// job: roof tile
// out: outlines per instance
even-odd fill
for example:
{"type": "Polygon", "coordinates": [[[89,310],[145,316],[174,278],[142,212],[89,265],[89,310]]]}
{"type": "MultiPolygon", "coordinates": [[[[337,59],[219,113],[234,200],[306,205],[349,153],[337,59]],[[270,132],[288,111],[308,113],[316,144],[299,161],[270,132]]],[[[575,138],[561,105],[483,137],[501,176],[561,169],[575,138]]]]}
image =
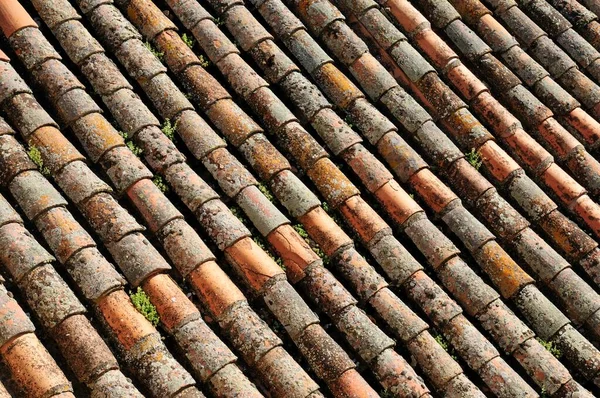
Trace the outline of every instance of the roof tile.
{"type": "Polygon", "coordinates": [[[42,345],[35,335],[31,333],[28,333],[18,336],[9,343],[2,346],[1,353],[14,379],[22,390],[24,394],[34,397],[53,396],[68,398],[74,397],[71,385],[50,355],[42,345]],[[31,358],[37,358],[32,362],[31,358]]]}
{"type": "MultiPolygon", "coordinates": [[[[599,167],[589,151],[595,149],[597,121],[579,107],[576,97],[595,115],[597,86],[574,66],[577,60],[593,74],[594,51],[568,28],[532,40],[530,54],[543,44],[566,63],[562,71],[551,65],[552,77],[518,45],[479,1],[431,3],[430,18],[462,54],[475,61],[467,67],[410,3],[398,0],[367,1],[353,3],[339,0],[350,24],[328,0],[290,2],[370,96],[368,100],[279,0],[252,1],[277,35],[273,39],[239,0],[209,2],[224,24],[222,28],[197,2],[168,2],[177,17],[200,38],[200,48],[224,75],[216,79],[175,31],[175,26],[154,4],[143,0],[119,1],[133,22],[148,21],[142,32],[164,55],[166,63],[217,129],[212,131],[143,43],[132,25],[109,3],[79,1],[92,25],[138,85],[133,87],[98,45],[79,51],[78,43],[96,43],[67,2],[59,1],[58,15],[41,0],[34,0],[41,17],[48,20],[60,43],[128,135],[144,152],[133,154],[74,76],[58,59],[17,46],[29,57],[31,72],[58,110],[65,115],[91,157],[133,205],[181,274],[187,277],[209,315],[221,321],[219,329],[271,395],[320,397],[319,388],[283,348],[268,326],[248,306],[243,294],[214,261],[214,255],[172,204],[149,179],[154,176],[137,157],[143,155],[150,168],[164,176],[174,192],[194,214],[252,291],[268,301],[272,316],[284,324],[318,376],[324,379],[334,394],[375,394],[340,345],[323,331],[310,307],[324,312],[387,392],[398,395],[430,395],[418,374],[423,374],[439,394],[483,395],[428,332],[425,324],[387,286],[386,278],[400,286],[404,297],[424,311],[456,352],[494,394],[533,393],[529,381],[559,397],[570,392],[587,394],[562,365],[567,365],[579,381],[593,380],[600,369],[600,355],[594,345],[600,311],[596,293],[555,249],[597,281],[598,244],[572,220],[594,227],[597,206],[592,199],[599,167]],[[177,146],[159,131],[161,123],[145,105],[148,98],[229,198],[239,203],[256,231],[241,224],[192,168],[177,146]],[[378,275],[302,179],[308,178],[345,221],[387,276],[378,275]],[[417,374],[393,351],[392,340],[357,307],[351,292],[369,304],[420,367],[417,374]],[[281,269],[250,238],[257,233],[265,236],[282,261],[290,280],[302,288],[313,306],[308,307],[286,281],[281,269]],[[466,261],[447,235],[467,249],[504,296],[516,304],[523,322],[507,308],[494,290],[471,269],[472,256],[466,261]],[[258,182],[235,156],[241,155],[301,226],[292,227],[283,212],[254,186],[258,182]],[[445,226],[439,230],[385,167],[389,166],[445,226]],[[453,141],[477,154],[502,193],[473,167],[453,141]],[[569,354],[559,361],[534,340],[534,331],[569,354]],[[383,210],[412,242],[408,250],[402,246],[380,214],[383,210]],[[426,275],[412,253],[416,248],[435,269],[440,286],[426,275]],[[327,255],[349,291],[323,267],[324,262],[311,248],[314,244],[327,255]],[[572,60],[553,43],[572,36],[587,58],[570,48],[572,60]],[[315,86],[274,42],[279,38],[314,78],[315,86]],[[376,210],[359,196],[354,177],[384,206],[376,210]],[[546,289],[543,295],[506,251],[514,254],[546,289]],[[518,375],[492,345],[513,356],[526,373],[518,375]],[[276,137],[288,160],[272,145],[262,129],[276,137]],[[383,106],[406,130],[398,130],[378,107],[383,106]],[[408,39],[386,19],[386,11],[407,31],[408,39]],[[255,72],[239,51],[248,52],[262,72],[255,72]],[[501,195],[509,195],[526,214],[523,218],[501,195]],[[511,110],[537,132],[529,137],[511,110]],[[237,101],[244,101],[261,122],[254,122],[237,101]],[[481,40],[458,18],[459,12],[487,42],[481,40]],[[444,129],[438,128],[418,101],[424,102],[444,129]],[[444,81],[466,97],[476,117],[444,81]],[[230,153],[219,134],[223,134],[240,152],[230,153]],[[420,152],[400,138],[409,131],[420,152]],[[423,51],[447,80],[442,80],[419,51],[423,51]],[[544,232],[547,243],[529,227],[529,220],[544,232]],[[500,48],[501,62],[490,53],[487,45],[500,48]],[[532,91],[528,91],[504,63],[514,69],[532,91]],[[240,96],[232,97],[219,82],[224,81],[240,96]],[[334,164],[340,158],[352,171],[352,175],[334,164]],[[491,90],[468,69],[474,65],[491,90]],[[529,179],[517,162],[523,164],[541,186],[529,179]],[[430,170],[420,155],[432,160],[437,168],[430,170]],[[558,210],[559,205],[571,211],[572,221],[558,210]],[[237,50],[224,28],[242,45],[237,50]],[[361,135],[377,148],[361,145],[361,135]],[[297,176],[288,159],[303,170],[297,176]],[[474,209],[473,215],[462,207],[461,200],[474,209]],[[561,199],[556,205],[543,190],[561,199]],[[315,11],[321,22],[305,18],[315,11]],[[219,43],[204,40],[208,31],[219,43]],[[278,96],[284,93],[294,112],[278,96]],[[473,43],[486,50],[475,54],[473,43]],[[381,61],[366,50],[369,44],[381,61]],[[310,135],[317,132],[325,146],[310,135]],[[298,312],[285,307],[291,300],[298,312]],[[568,319],[548,299],[555,300],[568,319]],[[478,120],[491,126],[489,133],[478,120]],[[457,190],[457,196],[440,178],[457,190]]],[[[143,228],[110,196],[110,188],[95,175],[9,67],[5,76],[14,78],[3,108],[32,145],[38,146],[48,169],[70,199],[77,204],[134,285],[142,284],[191,369],[213,394],[261,395],[236,365],[233,354],[204,323],[184,292],[165,273],[169,266],[140,232],[143,228]],[[108,210],[114,218],[105,230],[98,221],[108,210]],[[129,240],[138,242],[134,249],[123,244],[129,240]],[[199,344],[199,333],[211,344],[199,344]],[[153,260],[135,262],[146,255],[153,260]]],[[[115,323],[117,310],[132,311],[120,288],[123,281],[60,202],[29,214],[86,298],[100,301],[98,314],[106,320],[138,377],[153,395],[202,396],[188,373],[167,352],[155,330],[138,317],[129,324],[115,323]],[[176,380],[161,376],[172,371],[176,380]]],[[[0,159],[7,183],[35,170],[16,140],[11,155],[0,159]]],[[[513,1],[491,1],[498,15],[511,15],[537,29],[513,1]]],[[[542,18],[558,13],[542,0],[536,2],[542,18]]],[[[39,193],[31,190],[27,197],[17,196],[20,205],[39,202],[39,193]]],[[[107,392],[101,376],[97,392],[107,392]]],[[[105,379],[122,380],[110,370],[105,379]]],[[[6,226],[19,224],[8,215],[6,226]]],[[[113,391],[130,388],[121,383],[113,391]]],[[[74,324],[83,317],[71,315],[74,324]]]]}

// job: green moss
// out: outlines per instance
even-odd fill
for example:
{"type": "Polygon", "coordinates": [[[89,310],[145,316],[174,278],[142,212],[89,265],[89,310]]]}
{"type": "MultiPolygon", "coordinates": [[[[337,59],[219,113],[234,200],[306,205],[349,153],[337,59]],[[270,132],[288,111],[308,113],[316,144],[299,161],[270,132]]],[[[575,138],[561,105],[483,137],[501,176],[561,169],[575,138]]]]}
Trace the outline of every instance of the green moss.
{"type": "Polygon", "coordinates": [[[257,187],[270,202],[275,203],[275,199],[276,200],[274,196],[271,192],[264,184],[260,183],[257,186],[257,187]]]}
{"type": "Polygon", "coordinates": [[[120,132],[120,133],[124,140],[126,145],[131,151],[134,155],[138,156],[142,156],[143,150],[135,144],[128,134],[124,132],[120,132]]]}
{"type": "Polygon", "coordinates": [[[315,246],[312,247],[313,251],[322,259],[323,263],[324,266],[328,266],[330,262],[330,260],[329,258],[324,252],[321,248],[315,245],[315,246]]]}
{"type": "Polygon", "coordinates": [[[151,303],[149,298],[147,294],[139,286],[136,292],[130,292],[131,301],[135,307],[153,326],[157,326],[160,322],[160,318],[157,311],[155,306],[151,303]]]}
{"type": "Polygon", "coordinates": [[[335,211],[329,206],[327,202],[323,202],[321,206],[326,213],[334,220],[334,222],[340,226],[343,226],[342,221],[335,211]]]}
{"type": "Polygon", "coordinates": [[[473,148],[470,152],[466,154],[466,158],[469,163],[477,170],[479,170],[482,164],[482,161],[481,154],[473,148]]]}
{"type": "Polygon", "coordinates": [[[236,216],[243,224],[248,225],[249,221],[246,217],[244,212],[243,212],[241,208],[240,208],[236,205],[232,205],[231,207],[230,205],[230,210],[234,216],[236,216]]]}
{"type": "Polygon", "coordinates": [[[203,68],[207,68],[211,65],[210,60],[208,60],[204,55],[199,55],[198,57],[201,65],[203,68]]]}
{"type": "Polygon", "coordinates": [[[312,240],[302,224],[294,224],[293,227],[300,237],[304,239],[304,240],[311,248],[322,260],[324,265],[328,265],[330,261],[329,257],[325,254],[323,250],[312,240]]]}
{"type": "Polygon", "coordinates": [[[152,181],[159,189],[163,194],[165,194],[169,192],[169,187],[165,182],[161,176],[157,175],[155,175],[152,181]]]}
{"type": "Polygon", "coordinates": [[[457,358],[452,347],[451,348],[445,338],[442,334],[438,334],[434,337],[436,341],[446,352],[448,352],[453,359],[456,360],[457,358]]]}
{"type": "Polygon", "coordinates": [[[146,41],[144,44],[149,51],[157,58],[162,62],[164,61],[164,53],[157,50],[150,42],[146,41]]]}
{"type": "Polygon", "coordinates": [[[344,120],[347,125],[351,128],[353,128],[354,127],[353,120],[352,116],[348,114],[345,118],[344,120]]]}
{"type": "Polygon", "coordinates": [[[181,37],[184,42],[190,49],[194,47],[195,42],[194,38],[186,33],[184,33],[181,37]]]}
{"type": "Polygon", "coordinates": [[[277,263],[279,267],[285,271],[286,269],[282,259],[278,256],[274,256],[269,249],[269,246],[264,237],[260,235],[255,234],[254,233],[252,238],[254,242],[270,256],[272,260],[273,260],[277,263]]]}
{"type": "Polygon", "coordinates": [[[309,238],[309,236],[302,224],[296,224],[292,226],[300,236],[305,240],[309,238]]]}
{"type": "Polygon", "coordinates": [[[177,126],[177,122],[174,124],[171,123],[170,119],[165,119],[162,125],[161,130],[170,140],[174,142],[175,140],[175,134],[177,126]]]}
{"type": "Polygon", "coordinates": [[[46,176],[50,176],[50,170],[46,167],[44,166],[43,159],[41,153],[37,147],[33,145],[30,145],[28,153],[28,155],[33,162],[35,163],[39,170],[42,175],[46,176]]]}
{"type": "Polygon", "coordinates": [[[552,342],[546,341],[538,337],[537,339],[542,346],[558,359],[560,359],[563,355],[561,350],[552,342]]]}
{"type": "Polygon", "coordinates": [[[439,334],[435,336],[435,339],[437,343],[446,351],[448,351],[448,344],[445,339],[442,335],[439,334]]]}

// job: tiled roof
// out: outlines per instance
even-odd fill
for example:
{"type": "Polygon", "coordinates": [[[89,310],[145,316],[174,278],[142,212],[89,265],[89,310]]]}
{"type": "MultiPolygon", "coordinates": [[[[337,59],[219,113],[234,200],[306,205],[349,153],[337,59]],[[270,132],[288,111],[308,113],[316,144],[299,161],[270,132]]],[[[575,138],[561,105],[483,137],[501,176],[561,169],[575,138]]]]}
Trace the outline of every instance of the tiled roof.
{"type": "Polygon", "coordinates": [[[0,25],[6,39],[0,43],[0,266],[4,277],[0,291],[0,396],[55,397],[292,397],[587,397],[600,393],[600,207],[597,200],[600,193],[600,1],[480,0],[183,0],[0,0],[0,25]]]}

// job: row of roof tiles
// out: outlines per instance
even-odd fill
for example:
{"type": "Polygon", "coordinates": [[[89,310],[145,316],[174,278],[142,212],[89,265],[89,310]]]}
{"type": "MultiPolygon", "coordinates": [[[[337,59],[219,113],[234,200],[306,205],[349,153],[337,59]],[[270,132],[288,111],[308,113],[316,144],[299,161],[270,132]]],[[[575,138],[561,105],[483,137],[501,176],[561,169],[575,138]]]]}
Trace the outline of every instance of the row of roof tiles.
{"type": "MultiPolygon", "coordinates": [[[[258,369],[265,387],[274,395],[305,396],[318,394],[316,385],[280,347],[281,343],[248,307],[242,294],[220,269],[206,245],[150,180],[152,173],[130,152],[95,104],[17,3],[13,3],[13,17],[2,26],[14,51],[56,108],[63,125],[72,127],[90,159],[102,166],[119,193],[125,193],[183,276],[188,276],[202,301],[221,326],[229,341],[248,364],[258,369]],[[275,366],[287,370],[276,379],[267,370],[275,366]]],[[[123,129],[141,144],[148,166],[164,176],[184,203],[194,212],[210,238],[242,274],[248,286],[261,295],[316,371],[336,395],[361,396],[375,393],[360,376],[342,349],[318,326],[318,321],[269,256],[250,239],[250,234],[159,129],[160,124],[82,24],[70,3],[34,1],[37,10],[123,129]]],[[[177,130],[189,150],[205,165],[226,195],[234,199],[282,258],[290,281],[300,284],[333,321],[365,362],[370,363],[382,386],[396,395],[427,394],[427,388],[394,350],[392,341],[368,319],[277,208],[255,186],[257,181],[227,149],[224,142],[197,113],[142,42],[132,26],[108,1],[82,1],[80,6],[103,41],[142,88],[163,118],[176,121],[177,130]]],[[[307,79],[240,2],[210,2],[243,50],[250,53],[271,84],[278,84],[334,154],[346,162],[437,271],[441,282],[504,350],[516,358],[541,389],[557,396],[584,391],[572,378],[566,368],[543,348],[532,332],[460,257],[460,251],[436,228],[373,153],[361,144],[361,138],[337,115],[318,88],[307,79]]],[[[462,358],[498,397],[534,392],[452,302],[392,234],[390,229],[276,95],[243,58],[206,11],[194,0],[168,3],[234,89],[327,199],[345,218],[387,274],[446,336],[462,358]]],[[[407,346],[436,390],[452,395],[481,394],[428,333],[424,322],[405,306],[353,246],[351,240],[320,207],[318,199],[291,171],[286,158],[269,142],[261,127],[246,114],[175,33],[175,26],[150,2],[136,0],[120,4],[145,37],[165,53],[167,65],[193,95],[201,110],[271,188],[292,217],[297,218],[333,261],[359,298],[369,302],[407,346]]],[[[392,122],[376,109],[338,68],[280,1],[254,1],[257,9],[333,103],[354,116],[357,126],[401,180],[410,185],[470,251],[504,298],[513,301],[532,330],[567,351],[569,365],[589,381],[597,376],[599,352],[533,284],[531,279],[494,239],[494,235],[459,203],[458,197],[427,168],[427,164],[401,139],[392,122]]],[[[142,236],[140,226],[109,196],[110,189],[92,173],[11,68],[4,64],[5,110],[25,140],[39,148],[52,176],[92,225],[133,286],[142,285],[158,308],[165,326],[185,351],[199,379],[209,383],[214,394],[260,394],[234,365],[235,357],[215,335],[210,346],[189,345],[199,335],[212,334],[181,290],[165,274],[169,266],[142,236]],[[207,373],[202,361],[212,353],[219,364],[207,373]],[[113,217],[108,229],[100,218],[113,217]]],[[[343,21],[340,13],[327,1],[294,4],[316,36],[320,36],[375,101],[381,99],[401,124],[420,139],[420,148],[434,160],[455,169],[445,175],[469,205],[485,204],[482,218],[558,297],[568,317],[597,337],[598,295],[528,224],[463,157],[415,100],[403,91],[343,21]],[[469,193],[466,183],[478,189],[469,193]]],[[[442,125],[465,148],[476,147],[495,180],[508,184],[508,193],[525,209],[529,218],[550,234],[552,243],[578,261],[592,277],[596,277],[597,243],[570,221],[500,147],[400,33],[385,19],[375,2],[341,2],[340,6],[374,39],[375,48],[395,61],[395,75],[443,120],[442,125]],[[559,238],[561,233],[577,239],[578,247],[559,238]],[[536,199],[547,202],[547,210],[541,210],[536,199]],[[448,107],[430,107],[448,102],[448,107]]],[[[534,152],[540,147],[463,66],[442,57],[439,46],[421,50],[436,59],[449,78],[471,103],[490,102],[481,113],[500,120],[500,137],[517,135],[515,147],[534,152]]],[[[593,229],[595,202],[543,152],[544,164],[533,173],[593,229]]],[[[31,220],[64,207],[63,198],[41,205],[31,189],[12,188],[22,176],[36,175],[21,149],[21,167],[8,158],[5,182],[31,220]]],[[[581,144],[554,147],[566,153],[558,157],[587,182],[593,181],[596,161],[581,144]]],[[[181,381],[152,383],[152,394],[197,394],[182,369],[181,381]]],[[[579,133],[594,130],[596,121],[576,106],[565,119],[579,133]]],[[[547,113],[546,137],[576,140],[547,113]]],[[[57,248],[54,255],[66,265],[77,250],[95,245],[91,240],[73,248],[57,248]]],[[[392,2],[391,14],[422,18],[409,3],[392,2]]],[[[126,350],[134,343],[126,336],[136,325],[111,325],[126,350]]],[[[104,311],[119,309],[118,300],[108,300],[104,290],[94,300],[109,303],[104,311]]],[[[41,185],[38,176],[23,185],[41,185]]],[[[12,152],[17,154],[20,144],[14,140],[12,152]]]]}

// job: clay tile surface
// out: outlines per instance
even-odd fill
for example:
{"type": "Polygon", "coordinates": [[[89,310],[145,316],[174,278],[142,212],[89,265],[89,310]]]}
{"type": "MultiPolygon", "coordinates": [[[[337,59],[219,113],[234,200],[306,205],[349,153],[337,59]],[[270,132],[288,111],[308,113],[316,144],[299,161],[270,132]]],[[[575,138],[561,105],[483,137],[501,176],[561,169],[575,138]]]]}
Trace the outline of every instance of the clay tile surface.
{"type": "Polygon", "coordinates": [[[597,0],[95,0],[0,0],[0,167],[0,397],[292,397],[591,397],[600,395],[600,4],[597,0]]]}

